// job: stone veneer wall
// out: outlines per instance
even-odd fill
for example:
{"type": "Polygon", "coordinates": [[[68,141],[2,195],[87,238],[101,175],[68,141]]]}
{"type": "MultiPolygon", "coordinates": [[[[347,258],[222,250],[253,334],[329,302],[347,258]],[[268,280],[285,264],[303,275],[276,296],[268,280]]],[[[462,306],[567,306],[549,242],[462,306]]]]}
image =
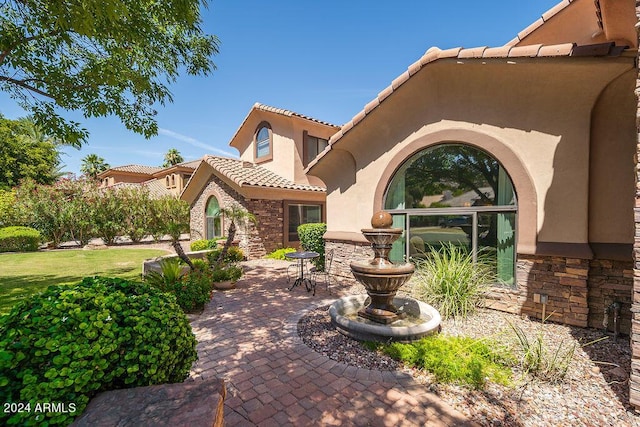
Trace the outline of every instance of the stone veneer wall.
{"type": "MultiPolygon", "coordinates": [[[[630,403],[638,409],[640,409],[640,169],[638,166],[638,160],[640,157],[640,74],[637,79],[635,92],[638,99],[638,107],[636,117],[636,124],[638,132],[635,161],[636,189],[634,215],[635,228],[634,247],[634,269],[632,315],[632,320],[631,347],[632,353],[630,383],[630,403]]],[[[640,24],[640,1],[636,1],[636,19],[640,24]]],[[[638,35],[638,40],[640,44],[640,26],[636,24],[636,30],[639,30],[638,35]]],[[[640,53],[637,60],[636,65],[640,60],[640,53]]]]}
{"type": "MultiPolygon", "coordinates": [[[[602,328],[602,324],[605,307],[615,301],[622,302],[620,331],[625,334],[630,333],[631,323],[632,266],[630,262],[603,260],[590,260],[558,257],[525,255],[519,254],[517,264],[517,287],[493,287],[486,299],[486,307],[515,314],[524,314],[534,318],[542,319],[543,313],[543,304],[534,302],[534,294],[548,294],[548,302],[545,309],[545,317],[552,321],[582,327],[602,328]]],[[[355,282],[349,265],[352,260],[372,259],[373,252],[367,243],[356,243],[347,241],[325,240],[326,250],[334,250],[334,263],[331,271],[340,283],[346,284],[355,282]]],[[[613,312],[609,320],[609,330],[613,330],[613,312]]]]}
{"type": "MultiPolygon", "coordinates": [[[[282,246],[283,238],[283,202],[278,200],[263,200],[247,199],[219,179],[213,177],[204,188],[190,209],[190,227],[192,240],[204,239],[206,234],[205,215],[206,204],[210,196],[215,195],[222,207],[235,203],[239,204],[257,217],[257,225],[251,224],[246,228],[242,226],[237,227],[236,239],[239,240],[239,246],[249,259],[256,259],[282,246]]],[[[227,223],[223,231],[226,235],[227,223]]]]}

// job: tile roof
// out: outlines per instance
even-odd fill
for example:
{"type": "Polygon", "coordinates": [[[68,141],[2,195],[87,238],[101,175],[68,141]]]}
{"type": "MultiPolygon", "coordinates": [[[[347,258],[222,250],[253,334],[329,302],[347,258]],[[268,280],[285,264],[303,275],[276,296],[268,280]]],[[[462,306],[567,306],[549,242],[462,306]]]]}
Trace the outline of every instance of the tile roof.
{"type": "Polygon", "coordinates": [[[487,47],[465,48],[460,47],[443,50],[436,47],[431,48],[417,61],[410,65],[406,71],[394,80],[358,113],[330,138],[328,146],[307,166],[306,171],[310,170],[332,147],[338,141],[384,101],[389,96],[425,66],[436,61],[449,59],[468,60],[523,58],[598,56],[618,56],[627,48],[623,46],[617,46],[612,42],[606,43],[580,46],[573,43],[569,43],[554,45],[542,45],[512,46],[508,45],[492,48],[487,47]]]}
{"type": "Polygon", "coordinates": [[[124,188],[146,187],[149,191],[149,193],[152,198],[160,198],[166,196],[173,195],[166,187],[163,180],[156,179],[152,179],[141,183],[119,182],[111,186],[102,188],[104,190],[111,189],[116,190],[124,188]]]}
{"type": "MultiPolygon", "coordinates": [[[[514,46],[520,42],[526,37],[567,7],[576,0],[564,0],[559,3],[544,13],[543,13],[541,17],[521,31],[519,32],[517,36],[506,44],[506,46],[514,46]]],[[[599,0],[594,0],[596,4],[596,8],[599,9],[599,0]]],[[[601,28],[601,16],[598,16],[599,24],[601,28]]]]}
{"type": "Polygon", "coordinates": [[[160,167],[142,165],[133,164],[127,165],[114,167],[108,170],[110,171],[127,172],[131,173],[146,174],[151,175],[165,168],[160,167]]]}
{"type": "Polygon", "coordinates": [[[254,103],[253,109],[270,112],[283,115],[289,117],[294,116],[325,125],[335,127],[339,127],[339,126],[328,122],[317,119],[301,114],[288,110],[269,106],[264,104],[258,103],[254,103]]]}
{"type": "Polygon", "coordinates": [[[320,186],[297,184],[282,177],[261,166],[248,162],[240,160],[217,156],[207,155],[202,159],[208,164],[221,174],[232,181],[240,187],[252,186],[257,187],[264,187],[307,191],[324,192],[326,189],[320,186]]]}

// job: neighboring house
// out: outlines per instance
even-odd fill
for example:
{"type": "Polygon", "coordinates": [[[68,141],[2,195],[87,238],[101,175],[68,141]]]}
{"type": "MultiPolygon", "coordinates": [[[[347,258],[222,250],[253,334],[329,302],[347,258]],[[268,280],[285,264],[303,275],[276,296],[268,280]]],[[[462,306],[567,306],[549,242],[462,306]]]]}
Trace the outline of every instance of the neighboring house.
{"type": "MultiPolygon", "coordinates": [[[[327,248],[336,249],[334,263],[343,278],[351,278],[349,263],[370,251],[359,230],[370,227],[371,214],[384,208],[393,215],[395,225],[406,230],[404,238],[392,248],[392,257],[400,261],[425,242],[425,250],[446,243],[464,245],[476,254],[481,250],[492,254],[500,284],[493,288],[487,302],[489,307],[541,318],[546,297],[546,312],[552,321],[602,328],[604,316],[613,316],[612,303],[621,303],[621,332],[630,333],[632,326],[635,169],[634,162],[637,141],[635,84],[638,77],[634,2],[630,0],[564,0],[505,46],[446,49],[431,48],[330,138],[329,145],[309,166],[306,172],[323,180],[327,186],[327,248]],[[455,196],[448,201],[436,199],[447,191],[455,196]],[[423,200],[439,202],[424,206],[423,200]]],[[[636,400],[640,404],[640,384],[636,400]]]]}
{"type": "Polygon", "coordinates": [[[201,160],[183,162],[166,168],[140,165],[128,165],[111,168],[99,174],[100,188],[113,188],[143,185],[147,187],[153,197],[161,197],[169,195],[178,196],[182,191],[201,160]]]}
{"type": "Polygon", "coordinates": [[[299,245],[297,226],[306,223],[323,222],[325,218],[325,185],[320,179],[307,176],[304,172],[305,167],[327,146],[329,137],[337,131],[339,127],[291,111],[255,104],[230,141],[230,145],[240,152],[240,160],[216,156],[205,156],[181,194],[181,198],[191,204],[191,240],[221,237],[227,233],[228,221],[219,215],[219,209],[237,204],[243,207],[256,216],[257,222],[246,227],[237,227],[239,244],[249,258],[257,258],[279,248],[299,245]]]}

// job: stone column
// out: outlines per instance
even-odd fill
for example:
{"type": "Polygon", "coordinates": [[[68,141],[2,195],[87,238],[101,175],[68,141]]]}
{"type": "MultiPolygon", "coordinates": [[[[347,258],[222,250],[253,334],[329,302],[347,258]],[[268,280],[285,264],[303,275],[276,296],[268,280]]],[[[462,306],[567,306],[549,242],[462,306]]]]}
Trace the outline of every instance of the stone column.
{"type": "MultiPolygon", "coordinates": [[[[636,148],[635,164],[636,186],[634,217],[635,226],[634,249],[634,276],[632,314],[631,342],[632,354],[630,384],[630,404],[640,410],[640,169],[638,163],[640,156],[640,73],[637,79],[635,94],[638,99],[638,108],[636,118],[636,124],[638,137],[636,148]]],[[[636,31],[640,30],[640,1],[636,1],[636,31]]],[[[638,39],[640,42],[640,32],[638,32],[638,39]]],[[[636,54],[639,60],[640,55],[636,54]]]]}

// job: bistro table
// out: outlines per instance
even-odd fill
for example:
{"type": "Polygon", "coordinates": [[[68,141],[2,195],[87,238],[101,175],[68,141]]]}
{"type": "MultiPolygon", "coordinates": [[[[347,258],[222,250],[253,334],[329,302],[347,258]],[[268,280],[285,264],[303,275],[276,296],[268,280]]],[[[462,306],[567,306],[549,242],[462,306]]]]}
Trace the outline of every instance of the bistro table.
{"type": "Polygon", "coordinates": [[[313,259],[318,257],[321,255],[319,253],[311,251],[299,251],[286,253],[284,257],[297,260],[297,276],[293,284],[289,289],[290,291],[299,285],[304,284],[309,293],[313,288],[313,294],[315,297],[315,284],[310,280],[308,276],[305,276],[305,264],[307,260],[313,259]]]}

